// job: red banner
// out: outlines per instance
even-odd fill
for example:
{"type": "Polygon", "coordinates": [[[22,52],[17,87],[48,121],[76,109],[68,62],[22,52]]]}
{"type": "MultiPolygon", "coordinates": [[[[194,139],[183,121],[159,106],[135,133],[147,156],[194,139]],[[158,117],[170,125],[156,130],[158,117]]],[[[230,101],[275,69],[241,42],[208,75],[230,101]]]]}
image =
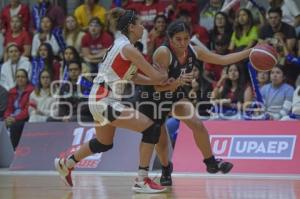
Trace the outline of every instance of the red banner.
{"type": "MultiPolygon", "coordinates": [[[[276,121],[208,121],[203,123],[207,128],[210,135],[210,140],[213,151],[216,157],[226,159],[234,164],[233,173],[255,173],[278,174],[300,174],[300,143],[299,141],[300,121],[288,121],[284,122],[276,121]]],[[[205,166],[203,162],[203,156],[195,144],[192,131],[183,124],[181,124],[173,155],[174,166],[174,170],[180,172],[205,172],[205,166]]]]}

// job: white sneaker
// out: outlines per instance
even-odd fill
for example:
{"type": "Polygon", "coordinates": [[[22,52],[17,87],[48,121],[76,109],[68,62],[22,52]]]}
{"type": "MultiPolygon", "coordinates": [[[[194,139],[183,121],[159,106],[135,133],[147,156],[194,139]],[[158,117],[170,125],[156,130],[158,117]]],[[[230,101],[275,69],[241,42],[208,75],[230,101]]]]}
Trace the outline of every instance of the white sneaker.
{"type": "Polygon", "coordinates": [[[139,179],[135,179],[134,186],[133,184],[132,190],[138,193],[159,193],[163,192],[167,190],[168,189],[156,183],[152,180],[149,178],[147,177],[142,181],[137,180],[139,179]]]}
{"type": "Polygon", "coordinates": [[[73,185],[71,173],[73,169],[69,169],[66,165],[66,160],[64,157],[63,159],[55,158],[55,162],[54,162],[56,170],[57,170],[61,178],[65,183],[67,185],[72,187],[73,185]]]}

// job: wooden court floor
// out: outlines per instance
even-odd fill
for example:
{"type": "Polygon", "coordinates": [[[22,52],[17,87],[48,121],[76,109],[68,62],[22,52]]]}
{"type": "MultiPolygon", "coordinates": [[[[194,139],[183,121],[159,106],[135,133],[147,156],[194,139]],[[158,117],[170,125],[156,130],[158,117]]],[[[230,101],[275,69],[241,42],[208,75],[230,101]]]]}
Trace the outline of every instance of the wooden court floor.
{"type": "Polygon", "coordinates": [[[180,174],[173,176],[174,185],[166,193],[156,194],[136,194],[131,191],[131,186],[135,175],[120,174],[118,175],[104,175],[100,173],[75,173],[74,177],[75,185],[73,188],[66,187],[54,172],[46,173],[30,172],[32,173],[4,172],[0,172],[0,199],[300,199],[300,180],[297,176],[285,177],[256,176],[220,175],[215,176],[207,175],[196,175],[190,174],[186,175],[180,174]]]}

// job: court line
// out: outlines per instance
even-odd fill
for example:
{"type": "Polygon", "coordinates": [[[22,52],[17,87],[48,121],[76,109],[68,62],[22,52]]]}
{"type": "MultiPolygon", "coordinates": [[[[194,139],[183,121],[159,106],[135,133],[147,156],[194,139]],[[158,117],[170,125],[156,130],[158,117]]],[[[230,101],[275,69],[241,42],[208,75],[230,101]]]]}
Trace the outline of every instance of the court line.
{"type": "MultiPolygon", "coordinates": [[[[233,179],[231,178],[240,179],[276,179],[281,180],[279,179],[285,180],[287,179],[300,180],[300,174],[225,174],[227,175],[221,174],[216,174],[194,173],[188,173],[176,172],[172,174],[173,177],[177,177],[204,178],[209,178],[228,179],[226,178],[233,179]]],[[[57,172],[53,171],[14,171],[4,170],[0,169],[0,175],[11,176],[54,176],[58,175],[57,172]]],[[[92,176],[90,175],[97,176],[135,176],[138,174],[135,172],[114,172],[94,171],[74,171],[73,174],[75,176],[92,176]]],[[[154,171],[149,173],[150,176],[160,176],[160,171],[154,171]]]]}

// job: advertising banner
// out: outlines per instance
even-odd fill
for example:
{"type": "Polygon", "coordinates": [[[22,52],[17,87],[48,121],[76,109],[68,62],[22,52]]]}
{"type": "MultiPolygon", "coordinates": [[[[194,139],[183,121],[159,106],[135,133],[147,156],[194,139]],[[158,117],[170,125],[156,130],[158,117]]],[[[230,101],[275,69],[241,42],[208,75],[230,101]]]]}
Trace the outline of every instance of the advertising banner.
{"type": "MultiPolygon", "coordinates": [[[[67,157],[80,147],[80,145],[88,141],[95,136],[95,128],[82,127],[75,123],[27,123],[24,128],[21,140],[17,149],[14,160],[10,168],[12,170],[54,170],[54,159],[57,157],[67,157]]],[[[86,158],[76,165],[77,169],[75,170],[86,170],[109,171],[137,171],[139,156],[139,151],[138,151],[141,138],[141,134],[131,132],[125,129],[117,129],[114,140],[114,148],[107,152],[94,155],[86,158]]]]}
{"type": "MultiPolygon", "coordinates": [[[[213,152],[217,158],[226,159],[234,164],[233,173],[254,173],[277,174],[300,174],[300,144],[299,140],[300,130],[300,121],[211,121],[207,121],[203,123],[207,128],[210,135],[210,141],[213,152]]],[[[202,154],[196,146],[193,139],[193,132],[181,122],[181,124],[173,155],[174,167],[175,171],[182,172],[206,172],[202,154]]]]}

